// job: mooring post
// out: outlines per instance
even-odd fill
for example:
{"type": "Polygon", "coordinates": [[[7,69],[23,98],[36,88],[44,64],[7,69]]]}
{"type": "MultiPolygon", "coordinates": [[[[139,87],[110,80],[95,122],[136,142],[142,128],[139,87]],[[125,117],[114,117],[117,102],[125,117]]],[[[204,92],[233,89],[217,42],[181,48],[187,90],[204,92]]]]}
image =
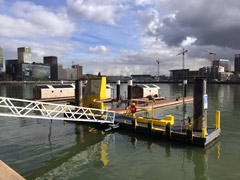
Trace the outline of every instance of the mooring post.
{"type": "Polygon", "coordinates": [[[128,101],[130,105],[132,98],[132,88],[133,84],[132,80],[128,80],[128,101]]]}
{"type": "Polygon", "coordinates": [[[80,97],[79,90],[79,80],[75,80],[75,105],[78,106],[79,106],[79,95],[80,97]]]}
{"type": "Polygon", "coordinates": [[[186,96],[187,92],[187,80],[183,80],[183,97],[188,97],[186,96]]]}
{"type": "Polygon", "coordinates": [[[204,79],[196,78],[194,84],[194,106],[193,123],[193,130],[196,131],[202,131],[203,127],[204,128],[206,129],[206,133],[207,135],[207,106],[208,100],[206,92],[206,80],[204,79]]]}
{"type": "Polygon", "coordinates": [[[75,104],[76,106],[80,106],[82,102],[81,103],[82,99],[82,81],[80,80],[76,80],[75,83],[75,104]]]}
{"type": "Polygon", "coordinates": [[[186,90],[187,80],[183,80],[183,96],[182,94],[183,98],[183,120],[184,124],[185,122],[186,116],[185,118],[186,112],[185,100],[186,94],[186,90]]]}
{"type": "Polygon", "coordinates": [[[116,89],[118,90],[116,91],[117,95],[116,93],[116,99],[118,103],[120,100],[120,85],[121,83],[119,79],[117,82],[116,89]]]}
{"type": "Polygon", "coordinates": [[[81,79],[79,83],[79,89],[80,87],[79,92],[80,96],[79,97],[79,105],[82,106],[83,92],[83,84],[81,79]]]}

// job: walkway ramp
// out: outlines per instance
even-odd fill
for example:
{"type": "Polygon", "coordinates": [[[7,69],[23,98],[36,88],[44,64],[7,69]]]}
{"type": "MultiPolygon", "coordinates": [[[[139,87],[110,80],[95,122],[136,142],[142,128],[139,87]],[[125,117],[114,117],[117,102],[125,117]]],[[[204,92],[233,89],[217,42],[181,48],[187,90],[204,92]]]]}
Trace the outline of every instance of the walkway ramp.
{"type": "Polygon", "coordinates": [[[34,101],[4,97],[0,97],[0,116],[11,117],[16,117],[33,118],[57,120],[74,121],[86,122],[107,123],[114,123],[115,117],[115,111],[104,110],[100,109],[88,108],[69,105],[59,104],[55,104],[51,103],[34,101]]]}

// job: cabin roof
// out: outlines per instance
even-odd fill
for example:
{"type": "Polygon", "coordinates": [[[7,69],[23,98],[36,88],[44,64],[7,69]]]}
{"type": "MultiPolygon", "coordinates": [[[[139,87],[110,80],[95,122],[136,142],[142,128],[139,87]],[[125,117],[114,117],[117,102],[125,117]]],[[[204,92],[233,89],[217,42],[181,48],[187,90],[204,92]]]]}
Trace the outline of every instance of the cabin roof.
{"type": "Polygon", "coordinates": [[[134,86],[137,86],[143,88],[155,88],[160,89],[160,87],[154,84],[137,84],[134,86]]]}
{"type": "Polygon", "coordinates": [[[74,85],[68,84],[61,84],[59,85],[37,85],[36,87],[40,89],[53,89],[68,88],[75,88],[74,85]]]}

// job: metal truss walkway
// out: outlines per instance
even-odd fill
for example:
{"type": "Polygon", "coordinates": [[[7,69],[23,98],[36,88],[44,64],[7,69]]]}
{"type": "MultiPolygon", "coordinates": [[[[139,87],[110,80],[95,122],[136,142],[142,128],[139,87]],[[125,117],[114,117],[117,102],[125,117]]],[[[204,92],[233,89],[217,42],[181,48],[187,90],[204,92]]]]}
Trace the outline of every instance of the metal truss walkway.
{"type": "Polygon", "coordinates": [[[31,118],[36,119],[34,118],[44,119],[59,120],[87,122],[106,123],[114,123],[115,117],[115,111],[104,110],[98,109],[81,107],[69,105],[41,102],[12,98],[0,97],[0,116],[11,117],[18,117],[31,118]]]}

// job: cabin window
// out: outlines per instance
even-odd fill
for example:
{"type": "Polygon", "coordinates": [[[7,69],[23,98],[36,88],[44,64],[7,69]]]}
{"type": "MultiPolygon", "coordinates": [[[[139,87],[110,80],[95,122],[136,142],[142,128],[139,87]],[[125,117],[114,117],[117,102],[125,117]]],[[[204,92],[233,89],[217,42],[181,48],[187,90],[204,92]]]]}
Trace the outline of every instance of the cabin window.
{"type": "Polygon", "coordinates": [[[59,91],[62,93],[62,90],[59,91]]]}
{"type": "Polygon", "coordinates": [[[51,92],[54,93],[54,91],[51,92]]]}

